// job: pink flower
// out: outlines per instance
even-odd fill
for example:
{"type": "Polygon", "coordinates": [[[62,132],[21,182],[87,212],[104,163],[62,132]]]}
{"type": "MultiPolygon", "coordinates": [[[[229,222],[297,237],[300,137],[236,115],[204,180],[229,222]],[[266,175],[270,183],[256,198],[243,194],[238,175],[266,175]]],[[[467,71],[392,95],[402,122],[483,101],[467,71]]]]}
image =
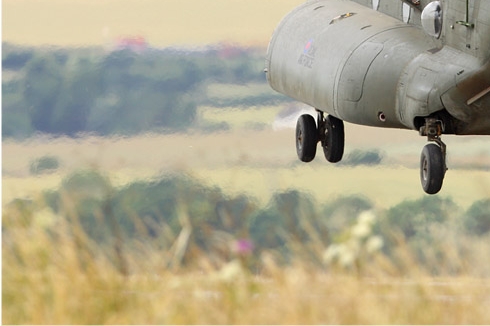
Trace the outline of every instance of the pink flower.
{"type": "Polygon", "coordinates": [[[245,239],[240,239],[236,241],[234,245],[234,250],[237,254],[244,255],[251,254],[254,248],[253,242],[251,240],[245,239]]]}

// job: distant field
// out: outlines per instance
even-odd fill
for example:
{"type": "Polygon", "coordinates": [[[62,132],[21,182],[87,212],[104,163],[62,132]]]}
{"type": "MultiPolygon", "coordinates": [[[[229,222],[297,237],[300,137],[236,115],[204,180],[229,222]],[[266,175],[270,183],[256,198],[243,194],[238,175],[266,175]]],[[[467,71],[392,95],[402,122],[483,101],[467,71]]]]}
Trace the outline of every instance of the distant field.
{"type": "MultiPolygon", "coordinates": [[[[146,179],[163,175],[184,173],[195,177],[207,184],[221,187],[230,194],[247,193],[265,204],[275,191],[297,188],[311,194],[318,202],[324,202],[340,195],[357,194],[365,195],[380,207],[387,208],[405,199],[415,199],[424,196],[420,186],[418,166],[419,154],[425,140],[414,133],[392,130],[382,130],[346,125],[347,139],[346,157],[352,149],[382,148],[386,156],[385,162],[375,167],[345,167],[328,164],[319,148],[316,160],[308,165],[297,161],[294,145],[294,129],[287,129],[274,131],[269,128],[259,131],[246,129],[246,122],[258,121],[265,125],[270,124],[279,108],[271,107],[263,111],[255,110],[209,109],[204,118],[219,121],[219,117],[230,123],[233,129],[229,132],[206,134],[196,133],[169,135],[145,135],[126,138],[107,138],[89,137],[82,139],[35,139],[21,143],[10,141],[3,141],[3,204],[16,197],[32,197],[44,189],[57,187],[65,174],[81,168],[95,168],[109,175],[116,186],[125,184],[137,179],[146,179]],[[35,176],[29,174],[29,165],[34,159],[50,154],[60,160],[61,166],[56,174],[35,176]]],[[[462,206],[467,207],[478,199],[490,197],[490,174],[487,169],[471,169],[475,164],[488,166],[489,157],[484,140],[477,138],[452,138],[450,142],[451,164],[440,196],[449,197],[462,206]],[[463,169],[465,160],[470,169],[463,169]]]]}
{"type": "Polygon", "coordinates": [[[142,36],[153,46],[171,46],[176,45],[197,46],[211,43],[228,42],[244,45],[255,45],[266,46],[274,28],[284,15],[304,0],[179,0],[108,0],[104,1],[90,0],[50,0],[46,1],[28,0],[3,0],[3,41],[34,45],[74,46],[111,44],[121,37],[142,36]]]}
{"type": "Polygon", "coordinates": [[[268,85],[264,85],[264,83],[246,84],[242,85],[226,84],[221,84],[217,83],[208,85],[207,89],[207,93],[210,98],[245,98],[248,96],[266,95],[273,94],[278,94],[271,89],[268,85]]]}
{"type": "Polygon", "coordinates": [[[220,108],[202,107],[199,111],[199,117],[204,121],[215,123],[224,122],[234,129],[253,129],[254,126],[270,126],[279,112],[284,109],[282,106],[272,106],[267,108],[261,107],[242,109],[226,107],[220,108]]]}

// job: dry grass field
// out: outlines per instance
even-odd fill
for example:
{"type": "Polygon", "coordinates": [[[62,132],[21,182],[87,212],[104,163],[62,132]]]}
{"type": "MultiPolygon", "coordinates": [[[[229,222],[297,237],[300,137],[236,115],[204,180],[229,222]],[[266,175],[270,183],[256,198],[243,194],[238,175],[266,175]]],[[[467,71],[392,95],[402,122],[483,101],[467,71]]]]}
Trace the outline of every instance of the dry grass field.
{"type": "Polygon", "coordinates": [[[4,278],[12,282],[3,285],[4,301],[10,302],[9,309],[3,309],[3,322],[10,324],[260,324],[488,324],[490,320],[488,305],[490,285],[486,280],[465,277],[437,278],[414,274],[407,278],[375,272],[368,277],[359,278],[353,275],[333,273],[311,268],[306,264],[298,263],[288,268],[281,268],[271,263],[261,276],[251,275],[241,269],[237,262],[231,262],[220,270],[188,271],[171,271],[163,269],[158,263],[158,252],[132,262],[148,269],[127,277],[122,276],[103,260],[94,259],[85,270],[78,262],[79,255],[74,244],[65,239],[57,243],[57,248],[43,236],[31,232],[29,241],[22,245],[18,255],[25,261],[21,269],[10,252],[4,252],[4,278]],[[13,268],[7,269],[5,265],[12,263],[13,268]]]}
{"type": "MultiPolygon", "coordinates": [[[[3,235],[2,258],[3,265],[2,318],[3,324],[488,324],[490,320],[490,284],[488,279],[464,275],[433,277],[419,269],[410,252],[402,245],[397,254],[406,267],[402,270],[396,268],[381,255],[375,255],[365,262],[360,273],[318,267],[300,256],[286,268],[274,262],[274,252],[262,254],[260,258],[264,267],[259,274],[250,273],[237,258],[216,268],[204,254],[194,253],[193,257],[200,269],[168,268],[164,261],[174,253],[143,243],[131,250],[121,252],[132,272],[128,275],[121,274],[115,266],[96,249],[97,245],[76,228],[60,222],[49,234],[38,226],[11,228],[3,235]]],[[[489,254],[487,245],[482,241],[480,253],[471,252],[471,256],[489,254]]]]}

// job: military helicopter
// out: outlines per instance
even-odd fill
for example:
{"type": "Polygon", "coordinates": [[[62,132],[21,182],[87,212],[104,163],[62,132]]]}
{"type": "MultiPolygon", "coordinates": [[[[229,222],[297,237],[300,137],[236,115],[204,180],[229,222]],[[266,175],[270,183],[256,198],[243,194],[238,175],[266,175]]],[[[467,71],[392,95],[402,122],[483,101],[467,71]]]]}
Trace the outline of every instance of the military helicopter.
{"type": "Polygon", "coordinates": [[[299,159],[305,163],[314,160],[318,142],[323,149],[325,158],[332,163],[341,161],[344,150],[344,122],[383,128],[415,129],[430,142],[423,148],[420,161],[420,177],[423,190],[430,195],[440,192],[446,171],[446,146],[440,137],[444,134],[467,135],[490,135],[490,0],[308,0],[286,15],[273,33],[267,52],[265,71],[268,82],[274,90],[314,107],[317,112],[317,118],[306,114],[299,117],[296,128],[296,148],[299,159]]]}

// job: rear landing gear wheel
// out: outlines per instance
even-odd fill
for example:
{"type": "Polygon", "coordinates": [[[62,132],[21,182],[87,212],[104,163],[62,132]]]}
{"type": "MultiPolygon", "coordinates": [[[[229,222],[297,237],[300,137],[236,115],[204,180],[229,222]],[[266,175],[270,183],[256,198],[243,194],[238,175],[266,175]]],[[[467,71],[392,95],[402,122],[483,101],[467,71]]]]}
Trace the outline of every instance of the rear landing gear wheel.
{"type": "Polygon", "coordinates": [[[437,145],[432,143],[426,145],[423,149],[421,156],[420,176],[423,189],[427,194],[435,194],[439,192],[442,187],[444,176],[445,176],[446,168],[444,156],[442,149],[437,145]]]}
{"type": "Polygon", "coordinates": [[[326,160],[332,163],[338,163],[342,158],[344,150],[345,139],[344,130],[344,126],[343,121],[333,116],[328,115],[324,121],[325,127],[324,135],[322,141],[322,145],[324,153],[326,160]]]}
{"type": "Polygon", "coordinates": [[[296,129],[296,148],[298,157],[301,161],[306,162],[311,162],[315,158],[317,147],[318,137],[318,133],[316,125],[315,120],[311,115],[307,114],[302,114],[299,118],[297,122],[296,129]]]}

